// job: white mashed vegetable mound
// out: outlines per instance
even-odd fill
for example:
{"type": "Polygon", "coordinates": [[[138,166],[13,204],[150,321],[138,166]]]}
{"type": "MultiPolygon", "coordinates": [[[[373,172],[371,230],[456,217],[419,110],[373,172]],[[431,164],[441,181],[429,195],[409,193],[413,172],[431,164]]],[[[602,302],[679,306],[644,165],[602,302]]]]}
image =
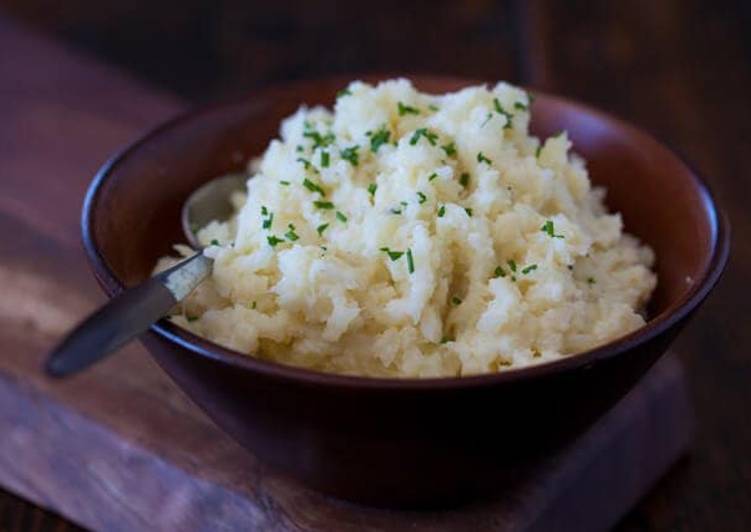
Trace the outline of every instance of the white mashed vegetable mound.
{"type": "MultiPolygon", "coordinates": [[[[213,275],[194,292],[172,318],[177,324],[227,347],[257,357],[327,372],[382,377],[437,377],[506,371],[582,352],[639,328],[646,322],[640,314],[656,284],[652,251],[624,232],[620,214],[608,214],[603,203],[605,191],[591,186],[584,161],[573,153],[566,132],[542,141],[527,132],[533,104],[525,91],[502,82],[493,87],[477,86],[440,96],[418,92],[407,79],[397,79],[373,86],[355,81],[339,94],[333,112],[322,107],[302,108],[281,123],[280,138],[272,141],[261,158],[251,162],[247,194],[236,197],[237,217],[226,223],[213,222],[197,233],[214,262],[213,275]]],[[[178,260],[166,257],[157,267],[162,269],[178,260]]]]}

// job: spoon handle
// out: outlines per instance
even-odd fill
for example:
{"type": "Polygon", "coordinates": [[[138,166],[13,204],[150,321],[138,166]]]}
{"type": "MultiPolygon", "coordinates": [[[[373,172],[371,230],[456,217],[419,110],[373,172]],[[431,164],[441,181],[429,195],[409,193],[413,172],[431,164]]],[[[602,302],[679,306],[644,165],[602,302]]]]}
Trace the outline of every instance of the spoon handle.
{"type": "Polygon", "coordinates": [[[188,295],[211,271],[212,260],[199,252],[165,271],[132,288],[127,289],[96,311],[71,332],[50,355],[46,364],[46,371],[50,376],[61,377],[76,373],[113,352],[144,332],[153,324],[169,312],[174,306],[188,295]]]}

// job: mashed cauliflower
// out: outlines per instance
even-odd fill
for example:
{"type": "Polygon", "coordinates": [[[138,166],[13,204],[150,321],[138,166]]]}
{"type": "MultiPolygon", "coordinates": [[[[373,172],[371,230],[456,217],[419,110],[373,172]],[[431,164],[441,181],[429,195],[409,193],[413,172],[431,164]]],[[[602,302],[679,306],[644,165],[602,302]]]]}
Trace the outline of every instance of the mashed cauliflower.
{"type": "MultiPolygon", "coordinates": [[[[655,286],[652,251],[624,232],[620,214],[608,214],[603,204],[604,190],[591,187],[584,161],[571,152],[566,132],[542,141],[527,132],[533,103],[528,93],[503,82],[491,88],[478,86],[443,95],[421,94],[405,79],[371,85],[355,81],[339,94],[334,110],[303,107],[281,124],[280,138],[272,141],[261,158],[252,162],[246,195],[236,198],[237,217],[226,223],[212,222],[197,234],[214,262],[213,274],[185,302],[173,322],[222,345],[253,356],[328,372],[374,376],[453,376],[502,371],[556,359],[595,347],[644,325],[641,311],[655,286]]],[[[162,259],[158,268],[166,267],[177,259],[162,259]]]]}

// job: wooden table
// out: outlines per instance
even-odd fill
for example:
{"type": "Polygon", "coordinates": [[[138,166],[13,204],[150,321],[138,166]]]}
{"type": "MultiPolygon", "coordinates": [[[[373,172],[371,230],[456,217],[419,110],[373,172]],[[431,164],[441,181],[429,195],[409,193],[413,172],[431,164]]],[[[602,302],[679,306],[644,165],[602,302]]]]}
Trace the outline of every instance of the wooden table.
{"type": "MultiPolygon", "coordinates": [[[[461,17],[450,11],[442,17],[431,11],[425,15],[444,40],[420,34],[415,39],[441,50],[441,44],[488,19],[509,23],[524,30],[516,36],[489,37],[487,32],[468,44],[451,48],[462,60],[458,62],[408,54],[395,63],[367,59],[369,48],[377,48],[380,41],[363,39],[354,53],[372,67],[451,72],[490,78],[525,79],[528,83],[578,98],[615,112],[651,130],[684,151],[707,176],[721,202],[730,211],[735,237],[730,266],[717,291],[676,343],[688,370],[698,423],[693,457],[679,466],[622,524],[620,529],[744,530],[751,517],[751,428],[746,406],[751,403],[750,369],[744,356],[751,347],[747,280],[751,265],[751,250],[745,236],[750,231],[748,157],[751,140],[751,70],[743,21],[706,2],[644,2],[573,5],[568,2],[501,2],[502,6],[516,8],[510,12],[478,2],[461,17]]],[[[15,248],[33,247],[35,263],[23,265],[50,278],[59,267],[75,272],[72,286],[36,283],[31,276],[7,277],[8,263],[0,264],[10,288],[0,305],[2,315],[26,342],[31,334],[42,348],[69,326],[74,318],[102,300],[85,271],[78,248],[77,208],[62,210],[63,198],[80,198],[91,173],[114,148],[132,137],[132,132],[150,125],[175,112],[182,105],[176,98],[143,89],[109,67],[95,67],[107,76],[92,76],[89,67],[64,71],[60,65],[82,64],[77,57],[1,22],[0,29],[0,114],[5,122],[0,142],[4,190],[11,191],[0,196],[0,220],[6,236],[0,242],[3,257],[11,257],[15,248]],[[65,305],[52,309],[8,307],[28,292],[64,294],[65,305]],[[64,153],[67,165],[45,168],[45,158],[13,157],[35,145],[64,153]],[[66,143],[68,133],[82,124],[96,124],[96,133],[85,146],[66,143]],[[21,178],[52,174],[31,198],[21,196],[21,178]],[[8,72],[29,72],[28,65],[41,61],[49,65],[26,86],[8,72]],[[61,89],[61,80],[74,83],[61,89]]],[[[324,73],[313,64],[327,64],[329,69],[351,67],[329,46],[323,45],[323,59],[340,60],[300,63],[260,39],[239,42],[221,57],[242,65],[241,86],[288,76],[284,68],[297,68],[295,75],[324,73]],[[278,64],[264,63],[252,70],[248,60],[263,52],[269,46],[278,64]]],[[[62,522],[8,495],[0,497],[0,528],[45,528],[62,522]]],[[[193,84],[186,95],[231,92],[231,77],[219,74],[216,81],[193,84]]],[[[287,34],[290,48],[315,34],[307,25],[299,33],[287,34]]],[[[355,19],[355,8],[344,7],[339,17],[355,19]]],[[[289,19],[298,21],[282,1],[278,9],[289,19]]],[[[334,16],[331,7],[322,7],[320,17],[334,16]]],[[[141,352],[132,348],[123,357],[139,357],[141,352]]],[[[391,51],[403,43],[397,36],[391,51]]],[[[240,24],[224,17],[224,25],[240,24]]],[[[23,16],[23,5],[13,7],[23,16]]],[[[96,390],[96,374],[90,382],[96,390]]]]}

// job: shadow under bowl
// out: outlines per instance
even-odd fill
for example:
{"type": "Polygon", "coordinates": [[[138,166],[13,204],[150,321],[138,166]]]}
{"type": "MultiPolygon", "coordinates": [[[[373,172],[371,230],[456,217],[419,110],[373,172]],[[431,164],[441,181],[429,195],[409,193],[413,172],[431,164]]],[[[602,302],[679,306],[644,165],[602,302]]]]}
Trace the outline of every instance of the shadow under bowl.
{"type": "MultiPolygon", "coordinates": [[[[546,94],[536,94],[531,130],[543,138],[565,128],[588,166],[593,183],[606,186],[608,208],[622,213],[626,228],[656,251],[659,284],[650,304],[648,324],[636,332],[588,352],[538,366],[489,375],[438,379],[376,379],[325,374],[268,362],[222,348],[162,319],[142,340],[164,371],[222,428],[263,461],[310,486],[343,498],[378,505],[410,507],[451,503],[492,492],[522,466],[566,442],[612,407],[659,357],[718,280],[726,262],[729,248],[729,226],[700,177],[669,149],[638,129],[589,107],[546,94]]],[[[244,98],[190,112],[157,128],[105,164],[92,183],[85,202],[82,222],[85,246],[98,281],[110,297],[148,277],[158,258],[170,253],[172,243],[182,241],[179,212],[190,192],[212,177],[243,169],[248,159],[262,153],[270,139],[277,137],[280,120],[295,111],[301,103],[332,105],[335,93],[352,78],[336,78],[286,85],[255,92],[244,98]]],[[[459,78],[416,77],[412,80],[419,89],[440,94],[475,82],[459,78]]]]}

